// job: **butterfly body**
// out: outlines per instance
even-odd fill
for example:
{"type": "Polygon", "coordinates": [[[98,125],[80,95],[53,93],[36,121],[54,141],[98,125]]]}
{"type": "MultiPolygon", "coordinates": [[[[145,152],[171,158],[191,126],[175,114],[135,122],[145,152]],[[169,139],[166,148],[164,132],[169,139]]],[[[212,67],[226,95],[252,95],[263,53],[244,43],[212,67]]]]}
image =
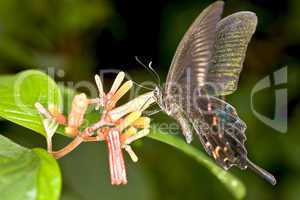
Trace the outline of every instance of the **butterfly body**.
{"type": "Polygon", "coordinates": [[[192,140],[192,130],[189,121],[186,117],[179,104],[172,98],[166,99],[162,89],[158,87],[156,87],[154,91],[154,96],[159,107],[168,115],[177,121],[180,126],[181,129],[183,134],[185,137],[187,142],[190,143],[192,140]]]}
{"type": "Polygon", "coordinates": [[[223,1],[217,1],[202,11],[185,34],[179,44],[171,64],[171,65],[164,88],[156,87],[154,91],[154,95],[157,103],[161,108],[166,113],[177,121],[185,138],[189,144],[192,140],[193,130],[198,137],[207,153],[213,157],[220,166],[227,170],[233,166],[236,166],[242,169],[250,168],[267,180],[272,184],[276,183],[275,178],[270,174],[250,161],[247,156],[247,151],[245,147],[246,135],[245,136],[246,125],[239,117],[234,107],[220,98],[221,97],[233,93],[236,89],[239,76],[242,69],[244,59],[248,44],[256,28],[257,20],[255,13],[245,11],[235,13],[221,20],[221,16],[223,9],[223,1]]]}

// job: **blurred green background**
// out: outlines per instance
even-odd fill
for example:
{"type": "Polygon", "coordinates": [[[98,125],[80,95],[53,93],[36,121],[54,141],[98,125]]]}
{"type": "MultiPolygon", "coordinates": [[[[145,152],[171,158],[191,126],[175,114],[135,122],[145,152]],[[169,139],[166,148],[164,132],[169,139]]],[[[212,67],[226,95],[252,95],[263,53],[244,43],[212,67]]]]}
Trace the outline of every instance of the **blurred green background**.
{"type": "MultiPolygon", "coordinates": [[[[86,80],[92,82],[94,74],[103,69],[117,69],[126,71],[137,82],[154,79],[133,59],[137,54],[145,62],[153,61],[153,65],[164,80],[177,45],[183,34],[196,16],[213,1],[209,0],[140,1],[134,0],[29,0],[25,1],[15,0],[0,0],[0,74],[11,74],[27,69],[38,69],[46,71],[50,67],[65,72],[56,77],[56,81],[75,82],[86,80]]],[[[294,0],[279,1],[263,0],[227,0],[225,5],[224,16],[243,10],[254,11],[258,17],[258,25],[257,30],[249,46],[238,90],[227,99],[236,107],[240,116],[247,124],[247,147],[251,159],[271,172],[277,177],[278,183],[274,188],[250,171],[230,170],[244,181],[247,188],[247,199],[300,199],[300,137],[299,133],[300,123],[296,121],[300,116],[299,96],[300,70],[300,1],[294,0]],[[258,92],[254,97],[254,107],[260,113],[271,118],[274,114],[275,89],[288,87],[288,130],[286,134],[282,134],[261,122],[251,111],[250,103],[251,91],[257,82],[284,66],[288,66],[288,84],[272,87],[258,92]]],[[[168,146],[146,138],[142,143],[135,144],[135,148],[141,159],[136,165],[127,158],[129,185],[122,187],[114,187],[110,185],[105,144],[85,144],[60,161],[63,178],[62,200],[119,199],[159,200],[204,199],[233,199],[231,195],[218,180],[203,167],[182,153],[168,146]]],[[[45,139],[40,135],[6,121],[0,119],[0,133],[27,147],[45,146],[45,139]]],[[[70,140],[56,135],[55,142],[57,149],[70,140]]],[[[153,123],[170,120],[163,114],[153,116],[153,123]]],[[[108,86],[113,76],[106,76],[105,81],[108,86]]]]}

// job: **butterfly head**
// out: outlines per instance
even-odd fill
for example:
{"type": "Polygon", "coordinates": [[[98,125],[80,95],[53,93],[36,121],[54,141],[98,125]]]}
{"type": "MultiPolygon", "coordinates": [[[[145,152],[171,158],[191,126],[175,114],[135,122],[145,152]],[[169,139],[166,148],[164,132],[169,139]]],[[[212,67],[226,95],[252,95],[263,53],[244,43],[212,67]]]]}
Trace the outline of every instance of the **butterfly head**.
{"type": "Polygon", "coordinates": [[[163,99],[162,101],[162,92],[161,88],[157,85],[157,87],[156,85],[153,91],[154,97],[157,103],[162,103],[163,99]]]}
{"type": "Polygon", "coordinates": [[[166,109],[163,96],[163,94],[162,89],[158,84],[154,89],[153,91],[155,100],[156,102],[162,110],[166,111],[166,109]]]}
{"type": "Polygon", "coordinates": [[[159,86],[155,86],[154,90],[153,91],[154,95],[156,99],[160,96],[161,96],[161,90],[159,86]]]}

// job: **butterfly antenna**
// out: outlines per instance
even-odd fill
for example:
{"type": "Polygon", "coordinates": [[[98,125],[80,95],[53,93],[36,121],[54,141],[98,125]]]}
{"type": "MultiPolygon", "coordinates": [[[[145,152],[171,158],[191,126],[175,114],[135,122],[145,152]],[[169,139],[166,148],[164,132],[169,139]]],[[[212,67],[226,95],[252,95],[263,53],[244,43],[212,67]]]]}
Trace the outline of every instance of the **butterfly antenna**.
{"type": "Polygon", "coordinates": [[[141,88],[142,88],[152,91],[153,89],[154,88],[150,88],[142,85],[132,80],[131,80],[135,85],[141,88]]]}
{"type": "Polygon", "coordinates": [[[247,163],[249,168],[259,175],[267,181],[273,185],[277,184],[276,183],[276,180],[274,176],[265,170],[258,166],[248,159],[247,158],[247,163]]]}
{"type": "Polygon", "coordinates": [[[152,71],[156,78],[160,86],[161,83],[161,80],[157,72],[153,69],[152,65],[152,61],[151,61],[148,66],[151,71],[152,71]]]}
{"type": "Polygon", "coordinates": [[[149,63],[149,66],[146,66],[136,55],[135,57],[136,61],[146,69],[150,72],[151,72],[151,73],[155,78],[158,82],[160,86],[160,80],[159,76],[155,70],[153,69],[151,65],[152,65],[152,62],[149,63]]]}

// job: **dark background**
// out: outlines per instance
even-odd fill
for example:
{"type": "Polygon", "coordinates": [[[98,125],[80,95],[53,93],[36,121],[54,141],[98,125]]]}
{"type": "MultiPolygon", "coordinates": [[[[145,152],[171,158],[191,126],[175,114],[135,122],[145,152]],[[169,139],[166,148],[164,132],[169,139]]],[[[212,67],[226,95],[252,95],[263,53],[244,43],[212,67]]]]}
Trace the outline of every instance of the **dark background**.
{"type": "MultiPolygon", "coordinates": [[[[56,77],[56,81],[79,81],[84,80],[93,81],[93,75],[103,69],[118,69],[126,71],[137,82],[153,80],[152,76],[133,59],[137,55],[146,63],[153,61],[153,66],[164,80],[177,45],[184,33],[197,15],[213,1],[207,0],[163,1],[109,0],[63,0],[59,1],[41,0],[0,0],[0,74],[16,73],[26,69],[36,69],[45,70],[49,67],[64,70],[66,76],[56,77]]],[[[278,183],[274,188],[249,171],[231,170],[234,174],[241,178],[247,187],[247,199],[300,199],[300,153],[299,118],[300,114],[298,85],[300,81],[299,55],[300,35],[300,1],[294,0],[281,1],[261,0],[229,0],[225,2],[224,16],[243,10],[254,11],[258,17],[258,28],[250,43],[240,81],[239,88],[235,94],[229,96],[229,100],[237,109],[241,118],[247,123],[247,146],[250,157],[277,177],[278,183]],[[263,123],[251,112],[250,101],[251,90],[257,82],[284,66],[288,66],[288,83],[261,91],[254,96],[254,107],[260,113],[270,117],[274,115],[275,88],[288,88],[289,105],[288,114],[288,133],[282,134],[263,123]]],[[[62,199],[167,199],[233,199],[224,187],[208,170],[177,150],[146,138],[143,142],[135,145],[141,160],[135,165],[128,160],[129,185],[122,187],[110,187],[105,144],[85,144],[68,156],[60,160],[64,180],[62,199]]],[[[45,142],[42,136],[3,120],[0,123],[0,133],[28,147],[45,146],[45,142]]],[[[153,116],[153,123],[169,119],[163,114],[153,116]]],[[[56,136],[58,146],[69,141],[61,136],[56,136]]],[[[112,77],[108,76],[104,79],[108,84],[112,77]]]]}

